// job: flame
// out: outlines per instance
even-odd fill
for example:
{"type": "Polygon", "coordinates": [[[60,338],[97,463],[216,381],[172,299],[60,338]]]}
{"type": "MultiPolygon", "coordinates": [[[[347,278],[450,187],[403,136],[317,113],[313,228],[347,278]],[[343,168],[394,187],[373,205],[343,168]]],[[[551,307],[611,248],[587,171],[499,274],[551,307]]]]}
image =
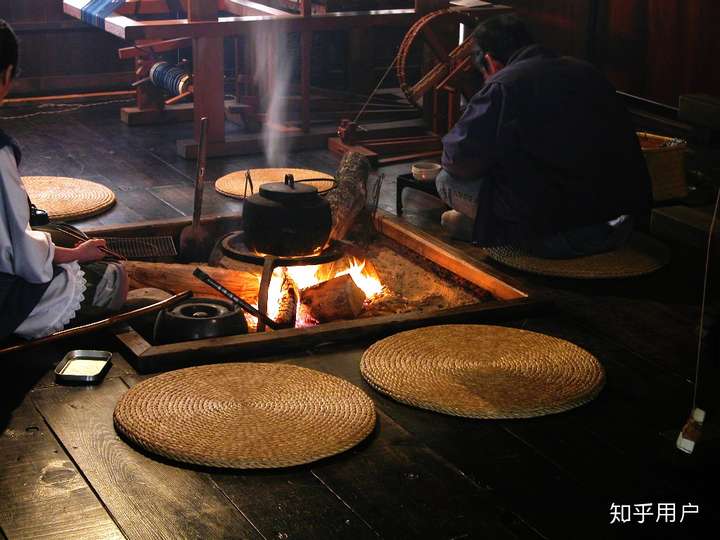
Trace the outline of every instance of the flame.
{"type": "Polygon", "coordinates": [[[365,293],[366,299],[369,299],[377,295],[381,294],[383,290],[383,286],[377,274],[374,269],[366,268],[366,261],[361,261],[353,257],[349,266],[346,270],[336,274],[336,277],[347,274],[349,274],[357,286],[365,293]]]}
{"type": "Polygon", "coordinates": [[[322,281],[318,275],[320,269],[320,265],[312,265],[310,266],[296,266],[288,267],[287,270],[288,274],[300,291],[301,290],[317,284],[322,281]]]}
{"type": "MultiPolygon", "coordinates": [[[[272,275],[268,292],[267,315],[274,320],[278,317],[279,313],[280,305],[282,298],[282,272],[280,268],[276,268],[272,275]]],[[[258,281],[260,281],[260,277],[258,277],[258,281]]]]}
{"type": "MultiPolygon", "coordinates": [[[[348,261],[344,270],[337,272],[334,265],[322,265],[294,266],[283,268],[276,268],[271,279],[268,292],[268,304],[267,313],[270,318],[276,319],[278,315],[283,293],[282,287],[284,271],[294,283],[298,290],[302,290],[327,280],[344,275],[349,274],[357,286],[364,292],[367,300],[383,293],[384,288],[378,275],[371,263],[353,257],[348,261]]],[[[302,322],[302,317],[298,316],[298,325],[305,326],[302,322]]]]}

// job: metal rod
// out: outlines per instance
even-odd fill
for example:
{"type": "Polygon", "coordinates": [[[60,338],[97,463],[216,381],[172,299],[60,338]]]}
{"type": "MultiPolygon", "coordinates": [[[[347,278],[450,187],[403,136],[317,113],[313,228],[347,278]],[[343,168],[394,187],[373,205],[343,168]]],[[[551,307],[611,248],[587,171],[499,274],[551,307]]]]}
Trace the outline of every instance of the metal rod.
{"type": "Polygon", "coordinates": [[[273,330],[279,330],[281,327],[267,315],[236,295],[199,268],[196,268],[193,273],[194,276],[202,281],[206,284],[222,294],[246,311],[257,318],[273,330]]]}
{"type": "MultiPolygon", "coordinates": [[[[116,258],[121,261],[123,260],[127,260],[126,257],[110,249],[103,247],[98,247],[99,250],[109,256],[116,258]]],[[[63,227],[62,232],[67,234],[75,239],[83,242],[88,240],[88,239],[76,233],[71,229],[63,227]]]]}

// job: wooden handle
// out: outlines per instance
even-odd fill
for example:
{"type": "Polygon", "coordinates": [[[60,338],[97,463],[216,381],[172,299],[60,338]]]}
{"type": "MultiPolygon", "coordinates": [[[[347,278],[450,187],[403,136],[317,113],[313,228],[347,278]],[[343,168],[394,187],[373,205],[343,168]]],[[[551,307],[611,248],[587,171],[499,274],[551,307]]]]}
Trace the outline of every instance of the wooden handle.
{"type": "Polygon", "coordinates": [[[193,230],[197,231],[200,225],[204,182],[206,165],[207,149],[207,133],[208,121],[207,117],[202,117],[200,121],[200,138],[198,148],[197,168],[195,188],[194,199],[194,205],[192,223],[193,230]]]}
{"type": "Polygon", "coordinates": [[[165,103],[166,106],[172,105],[181,101],[193,95],[193,90],[189,90],[166,100],[165,103]]]}
{"type": "Polygon", "coordinates": [[[0,349],[0,355],[16,352],[63,339],[80,335],[92,332],[112,326],[118,323],[144,315],[162,310],[192,296],[192,291],[185,291],[171,297],[153,304],[113,316],[84,325],[63,330],[38,339],[10,346],[0,349]]]}

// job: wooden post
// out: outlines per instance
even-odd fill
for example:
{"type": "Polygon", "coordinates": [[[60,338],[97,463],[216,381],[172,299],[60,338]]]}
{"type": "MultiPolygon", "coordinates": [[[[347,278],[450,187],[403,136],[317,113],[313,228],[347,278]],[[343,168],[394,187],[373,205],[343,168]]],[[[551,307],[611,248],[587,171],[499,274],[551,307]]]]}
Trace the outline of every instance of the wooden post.
{"type": "Polygon", "coordinates": [[[188,0],[189,4],[187,10],[188,19],[190,22],[197,21],[217,20],[217,12],[218,14],[217,6],[218,4],[216,0],[188,0]]]}
{"type": "MultiPolygon", "coordinates": [[[[163,92],[158,88],[152,84],[140,84],[136,90],[136,105],[139,110],[157,110],[159,111],[164,109],[164,99],[163,92]]],[[[136,74],[139,79],[144,78],[149,76],[150,67],[152,66],[153,60],[144,55],[137,55],[135,59],[136,74]]],[[[141,45],[152,40],[137,40],[134,45],[141,45]]]]}
{"type": "MultiPolygon", "coordinates": [[[[207,140],[210,147],[213,143],[221,143],[225,140],[224,117],[224,68],[223,37],[198,37],[193,39],[193,81],[194,103],[194,126],[195,140],[199,141],[201,118],[208,117],[208,123],[207,140]]],[[[188,18],[190,22],[213,20],[217,20],[217,0],[188,0],[188,18]]]]}
{"type": "MultiPolygon", "coordinates": [[[[311,55],[313,32],[308,28],[310,24],[305,24],[301,34],[301,41],[300,45],[301,51],[301,119],[302,130],[307,134],[310,130],[310,95],[311,61],[311,55]]],[[[306,23],[310,23],[312,4],[312,0],[301,0],[301,13],[306,23]]]]}

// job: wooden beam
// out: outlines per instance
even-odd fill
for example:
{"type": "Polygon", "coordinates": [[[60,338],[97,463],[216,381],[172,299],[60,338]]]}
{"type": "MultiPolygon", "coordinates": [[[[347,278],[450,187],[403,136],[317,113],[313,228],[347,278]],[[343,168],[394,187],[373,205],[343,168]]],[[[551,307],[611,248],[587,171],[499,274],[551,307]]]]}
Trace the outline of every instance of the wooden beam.
{"type": "Polygon", "coordinates": [[[469,257],[464,253],[427,233],[410,225],[399,218],[395,217],[384,211],[378,210],[375,223],[377,230],[383,234],[431,261],[489,292],[496,298],[504,300],[527,298],[527,293],[509,284],[506,275],[501,279],[493,274],[497,271],[469,257]]]}
{"type": "Polygon", "coordinates": [[[140,15],[160,14],[169,13],[170,9],[166,0],[126,0],[125,3],[120,6],[116,9],[116,13],[127,16],[140,15]]]}
{"type": "MultiPolygon", "coordinates": [[[[414,10],[380,10],[365,12],[340,12],[314,16],[306,19],[299,15],[226,17],[221,17],[216,21],[191,22],[186,19],[179,19],[144,21],[135,21],[126,17],[117,16],[106,19],[105,30],[124,39],[130,40],[147,39],[168,39],[189,36],[195,37],[206,36],[222,37],[246,34],[252,30],[267,32],[276,32],[280,31],[295,32],[306,30],[318,31],[347,29],[365,26],[402,26],[411,24],[417,17],[414,10]]],[[[79,18],[79,11],[67,8],[66,13],[79,18]]],[[[65,0],[66,6],[70,3],[82,4],[85,0],[65,0]]]]}
{"type": "Polygon", "coordinates": [[[220,10],[228,12],[237,15],[271,15],[278,16],[287,15],[288,12],[250,0],[220,0],[220,10]]]}
{"type": "Polygon", "coordinates": [[[187,37],[180,38],[150,42],[135,46],[122,48],[118,49],[118,55],[120,59],[125,59],[134,58],[148,54],[165,52],[184,47],[188,47],[192,45],[192,39],[187,37]]]}
{"type": "Polygon", "coordinates": [[[192,22],[201,21],[216,21],[218,13],[218,4],[217,0],[188,0],[188,21],[192,22]]]}

